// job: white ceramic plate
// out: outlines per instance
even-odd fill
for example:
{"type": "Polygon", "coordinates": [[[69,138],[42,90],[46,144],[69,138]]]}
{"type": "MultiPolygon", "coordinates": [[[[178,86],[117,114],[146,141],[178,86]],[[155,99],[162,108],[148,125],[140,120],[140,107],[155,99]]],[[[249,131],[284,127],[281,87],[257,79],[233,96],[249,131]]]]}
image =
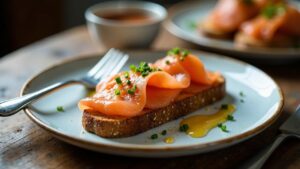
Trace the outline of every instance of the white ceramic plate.
{"type": "MultiPolygon", "coordinates": [[[[67,87],[41,99],[25,110],[27,114],[32,120],[58,138],[69,143],[92,150],[106,153],[123,155],[128,156],[153,157],[165,157],[178,156],[205,152],[215,150],[235,144],[252,136],[260,132],[271,124],[280,114],[283,104],[283,97],[280,89],[274,81],[266,74],[260,70],[250,65],[230,58],[208,53],[193,51],[205,64],[207,69],[220,71],[226,78],[226,86],[227,95],[223,100],[208,107],[209,109],[201,109],[191,114],[211,113],[215,111],[213,108],[225,103],[232,103],[236,105],[237,109],[234,115],[236,122],[225,122],[230,132],[228,133],[222,132],[218,127],[210,131],[208,135],[202,138],[192,138],[178,130],[180,119],[165,124],[158,127],[132,137],[116,139],[106,139],[87,132],[82,128],[81,121],[82,112],[77,107],[77,102],[82,98],[86,96],[86,91],[84,87],[79,85],[67,87]],[[174,136],[176,141],[172,144],[167,144],[163,142],[164,137],[161,136],[155,140],[148,139],[154,133],[159,133],[165,129],[169,130],[167,136],[174,136]],[[56,106],[63,106],[66,112],[56,112],[56,106]],[[242,98],[239,94],[241,91],[246,95],[242,98]],[[244,99],[243,103],[239,100],[244,99]]],[[[21,94],[25,94],[31,92],[58,81],[79,77],[85,74],[102,56],[98,56],[82,57],[64,62],[47,69],[34,77],[25,84],[21,94]]],[[[123,70],[128,69],[130,63],[138,64],[141,61],[153,61],[164,56],[166,52],[142,51],[128,51],[130,58],[123,70]]]]}
{"type": "MultiPolygon", "coordinates": [[[[216,0],[202,0],[195,2],[183,2],[178,4],[174,6],[170,9],[172,15],[168,17],[167,21],[165,23],[165,27],[174,35],[182,39],[196,44],[202,47],[218,52],[230,54],[230,55],[245,59],[249,59],[257,61],[262,61],[265,63],[284,63],[289,62],[300,59],[300,48],[290,47],[292,48],[248,48],[244,49],[240,48],[236,48],[232,40],[227,40],[208,37],[202,36],[193,25],[202,21],[209,13],[215,5],[216,0]]],[[[291,3],[300,10],[300,1],[290,0],[288,1],[291,3]]]]}

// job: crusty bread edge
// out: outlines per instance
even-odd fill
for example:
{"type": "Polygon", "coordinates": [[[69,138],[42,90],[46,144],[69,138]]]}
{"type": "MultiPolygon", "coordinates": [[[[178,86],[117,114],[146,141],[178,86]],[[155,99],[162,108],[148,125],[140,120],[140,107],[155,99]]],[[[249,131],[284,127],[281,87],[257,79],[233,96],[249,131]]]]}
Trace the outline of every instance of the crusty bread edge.
{"type": "Polygon", "coordinates": [[[295,43],[292,37],[286,35],[280,34],[276,34],[271,41],[267,41],[261,40],[245,34],[246,33],[240,32],[239,32],[235,35],[234,39],[234,43],[236,47],[241,48],[255,47],[257,48],[276,47],[290,47],[294,46],[294,42],[295,43]]]}
{"type": "Polygon", "coordinates": [[[197,29],[200,34],[205,36],[208,37],[219,39],[232,39],[234,33],[232,32],[225,32],[216,28],[211,22],[212,21],[207,20],[203,22],[201,22],[197,25],[197,29]]]}
{"type": "Polygon", "coordinates": [[[84,110],[82,118],[82,124],[85,129],[89,132],[94,133],[99,136],[107,138],[115,138],[132,136],[163,124],[176,119],[183,116],[195,111],[198,109],[222,99],[226,95],[225,88],[225,81],[216,84],[192,96],[190,96],[180,101],[174,102],[167,106],[159,109],[152,110],[142,115],[130,118],[118,117],[112,117],[100,114],[91,110],[84,110]]]}

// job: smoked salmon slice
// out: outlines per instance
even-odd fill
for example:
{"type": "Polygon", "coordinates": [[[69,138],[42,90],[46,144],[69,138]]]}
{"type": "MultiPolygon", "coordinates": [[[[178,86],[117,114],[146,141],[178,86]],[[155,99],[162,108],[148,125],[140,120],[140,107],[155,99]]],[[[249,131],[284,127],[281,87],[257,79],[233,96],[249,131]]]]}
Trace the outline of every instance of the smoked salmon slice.
{"type": "Polygon", "coordinates": [[[276,2],[282,0],[219,0],[216,5],[212,11],[200,26],[199,28],[205,32],[218,35],[226,34],[230,34],[233,33],[238,30],[241,24],[246,21],[256,16],[265,5],[271,2],[276,2]]]}
{"type": "Polygon", "coordinates": [[[218,73],[209,73],[205,68],[203,64],[198,57],[195,56],[186,51],[176,48],[170,51],[167,56],[157,61],[153,64],[143,62],[138,66],[131,65],[130,70],[131,71],[121,72],[101,82],[97,86],[95,95],[80,100],[79,107],[81,110],[92,109],[103,114],[117,116],[131,117],[140,115],[144,113],[143,109],[154,109],[164,107],[168,105],[175,100],[182,90],[188,88],[192,83],[202,86],[212,85],[220,74],[218,73]]]}
{"type": "Polygon", "coordinates": [[[271,41],[279,34],[289,36],[300,37],[300,12],[296,9],[292,7],[285,4],[271,4],[265,8],[262,12],[262,14],[253,19],[249,21],[244,23],[241,27],[240,32],[245,36],[249,36],[253,38],[265,41],[271,41]]]}
{"type": "Polygon", "coordinates": [[[255,16],[258,13],[259,9],[257,5],[253,2],[247,3],[247,1],[237,0],[219,0],[212,12],[210,14],[204,22],[205,25],[209,25],[207,27],[216,31],[224,33],[231,33],[237,30],[242,23],[246,20],[250,18],[255,16]]]}

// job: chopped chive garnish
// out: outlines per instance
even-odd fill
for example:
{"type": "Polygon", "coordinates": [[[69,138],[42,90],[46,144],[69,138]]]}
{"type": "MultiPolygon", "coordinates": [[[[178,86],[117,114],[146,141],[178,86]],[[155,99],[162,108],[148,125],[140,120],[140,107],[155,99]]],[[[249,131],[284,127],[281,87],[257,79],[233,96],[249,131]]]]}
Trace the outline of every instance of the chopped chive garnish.
{"type": "Polygon", "coordinates": [[[171,63],[169,62],[171,61],[167,60],[164,62],[168,65],[171,63]]]}
{"type": "Polygon", "coordinates": [[[153,139],[157,139],[158,138],[158,134],[152,134],[150,138],[153,139]]]}
{"type": "Polygon", "coordinates": [[[121,93],[119,89],[115,89],[114,93],[115,91],[115,95],[120,95],[121,93]]]}
{"type": "Polygon", "coordinates": [[[186,124],[184,124],[180,126],[179,129],[181,132],[186,132],[189,128],[190,127],[186,124]]]}
{"type": "Polygon", "coordinates": [[[182,52],[182,56],[185,57],[190,53],[188,50],[183,50],[182,52]]]}
{"type": "Polygon", "coordinates": [[[227,118],[227,120],[232,121],[236,121],[232,115],[228,115],[227,118]]]}
{"type": "Polygon", "coordinates": [[[162,71],[162,69],[155,67],[153,69],[152,67],[152,72],[161,71],[162,71]]]}
{"type": "Polygon", "coordinates": [[[129,81],[128,79],[126,82],[127,85],[130,85],[131,83],[130,79],[129,81]]]}
{"type": "Polygon", "coordinates": [[[187,21],[187,26],[192,30],[196,29],[197,27],[197,23],[194,21],[189,21],[188,23],[187,21]]]}
{"type": "Polygon", "coordinates": [[[145,62],[141,62],[138,67],[134,65],[130,65],[130,69],[134,72],[139,74],[143,77],[144,77],[148,76],[151,72],[160,71],[162,71],[162,69],[155,67],[153,67],[153,68],[149,66],[149,64],[145,62]]]}
{"type": "Polygon", "coordinates": [[[138,67],[137,67],[133,65],[130,66],[131,70],[135,71],[133,72],[141,73],[142,76],[145,77],[151,73],[152,72],[157,70],[155,69],[150,67],[148,63],[144,62],[141,62],[138,67]]]}
{"type": "Polygon", "coordinates": [[[146,71],[150,71],[151,69],[148,64],[149,63],[143,62],[141,62],[138,69],[139,69],[140,72],[146,71]]]}
{"type": "Polygon", "coordinates": [[[179,54],[180,50],[180,48],[175,48],[172,50],[175,54],[179,54]]]}
{"type": "Polygon", "coordinates": [[[64,112],[64,108],[61,106],[57,106],[57,108],[56,108],[58,112],[64,112]]]}
{"type": "Polygon", "coordinates": [[[227,130],[227,126],[221,123],[217,125],[219,126],[218,127],[224,132],[230,132],[227,130]]]}
{"type": "Polygon", "coordinates": [[[131,89],[128,89],[127,93],[133,95],[135,92],[137,87],[136,86],[135,84],[131,89]]]}
{"type": "Polygon", "coordinates": [[[238,94],[242,97],[244,97],[245,96],[243,92],[242,91],[238,94]]]}
{"type": "Polygon", "coordinates": [[[180,52],[180,48],[176,47],[177,48],[174,48],[168,51],[167,54],[170,55],[178,55],[180,52]]]}
{"type": "Polygon", "coordinates": [[[132,91],[132,89],[128,89],[127,93],[133,95],[135,92],[132,91]]]}
{"type": "Polygon", "coordinates": [[[270,19],[271,19],[277,15],[284,13],[286,10],[286,6],[285,6],[282,4],[270,4],[268,5],[264,8],[262,10],[262,14],[265,18],[270,19]]]}
{"type": "Polygon", "coordinates": [[[179,58],[180,61],[184,61],[184,60],[190,53],[191,52],[187,50],[183,50],[181,53],[181,56],[179,58]]]}
{"type": "Polygon", "coordinates": [[[145,77],[150,74],[149,73],[147,70],[146,72],[142,72],[141,76],[142,74],[142,77],[145,77]]]}
{"type": "Polygon", "coordinates": [[[136,72],[137,68],[135,65],[131,64],[130,66],[130,70],[133,70],[131,71],[136,72]]]}
{"type": "Polygon", "coordinates": [[[179,56],[179,60],[182,61],[187,57],[190,52],[187,50],[183,50],[179,48],[172,48],[174,49],[169,50],[167,54],[170,55],[174,55],[179,56]]]}
{"type": "Polygon", "coordinates": [[[222,110],[227,110],[228,108],[228,104],[222,104],[221,107],[222,110]]]}
{"type": "Polygon", "coordinates": [[[121,78],[120,77],[116,77],[115,80],[117,84],[122,84],[121,78]]]}
{"type": "Polygon", "coordinates": [[[125,78],[129,78],[129,72],[126,71],[124,74],[125,78]]]}
{"type": "Polygon", "coordinates": [[[244,103],[244,100],[242,99],[239,100],[241,101],[239,102],[244,103]]]}
{"type": "Polygon", "coordinates": [[[161,133],[161,135],[166,135],[167,133],[166,129],[165,131],[164,129],[161,133]]]}

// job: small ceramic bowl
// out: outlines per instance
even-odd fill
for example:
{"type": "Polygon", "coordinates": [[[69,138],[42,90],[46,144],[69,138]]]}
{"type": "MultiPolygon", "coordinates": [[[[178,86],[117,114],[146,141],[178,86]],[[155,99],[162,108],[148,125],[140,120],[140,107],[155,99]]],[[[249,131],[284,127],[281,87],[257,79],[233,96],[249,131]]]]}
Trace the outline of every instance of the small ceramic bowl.
{"type": "MultiPolygon", "coordinates": [[[[166,18],[167,14],[166,9],[160,5],[153,3],[149,2],[135,1],[110,1],[97,4],[87,9],[85,13],[85,17],[87,21],[88,29],[93,40],[97,41],[104,46],[108,48],[114,47],[115,48],[144,48],[149,47],[158,34],[161,23],[166,18]],[[147,14],[148,18],[136,22],[127,20],[123,17],[116,18],[117,15],[123,13],[124,15],[128,14],[139,17],[133,13],[136,12],[147,14]]],[[[127,16],[128,18],[133,17],[131,16],[127,16]]]]}

